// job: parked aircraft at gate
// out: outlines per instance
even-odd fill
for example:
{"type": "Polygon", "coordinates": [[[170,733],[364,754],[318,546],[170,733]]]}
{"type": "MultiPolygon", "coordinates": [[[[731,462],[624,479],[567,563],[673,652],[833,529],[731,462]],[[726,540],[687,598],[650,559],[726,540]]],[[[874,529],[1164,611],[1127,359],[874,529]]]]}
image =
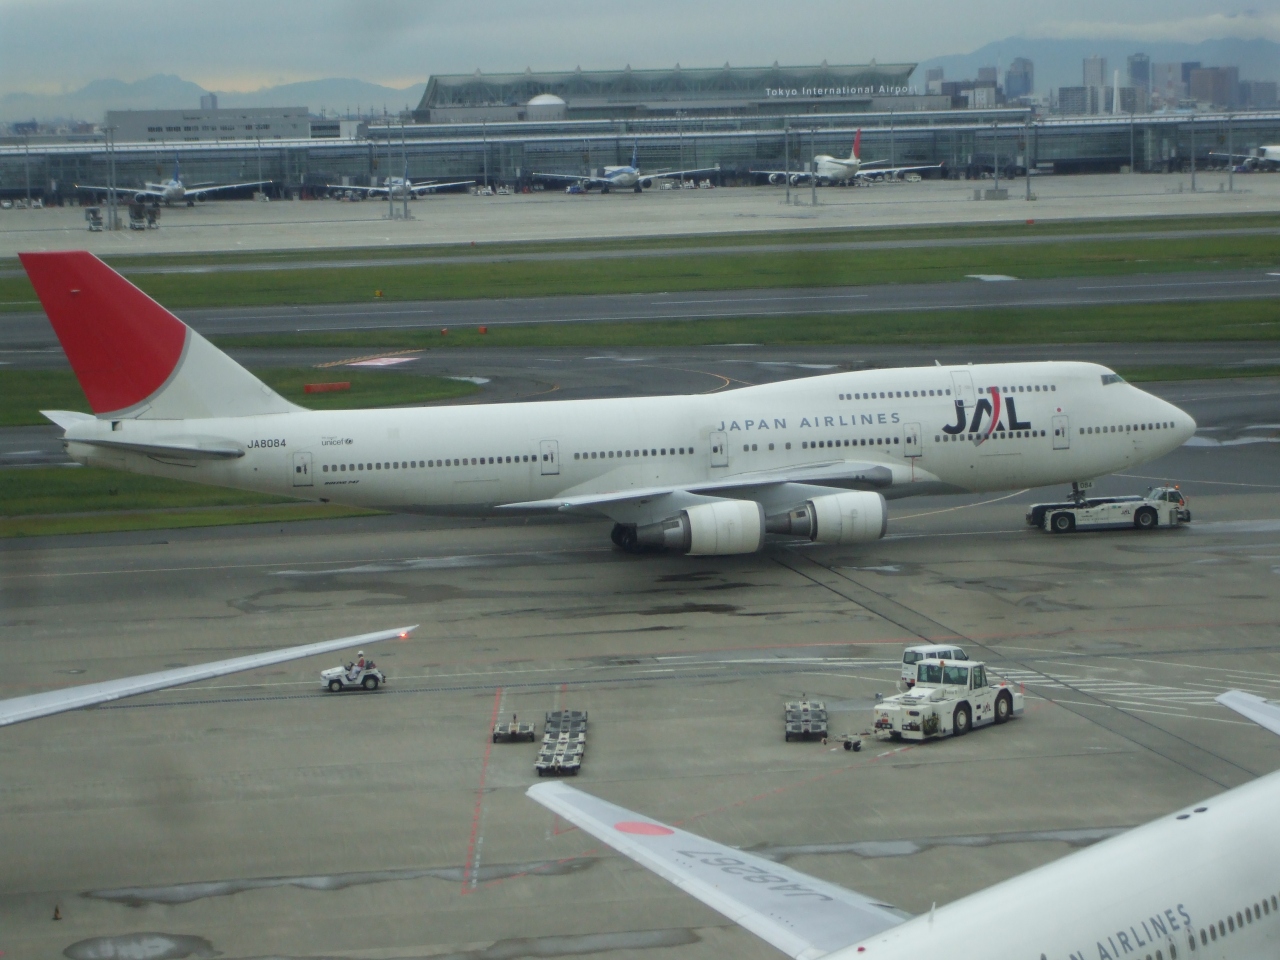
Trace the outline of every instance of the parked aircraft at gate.
{"type": "Polygon", "coordinates": [[[767,176],[772,184],[784,184],[789,180],[792,185],[806,182],[815,175],[820,184],[829,184],[899,178],[911,173],[920,173],[943,170],[941,164],[923,165],[889,166],[887,160],[863,161],[860,157],[861,129],[855,135],[850,157],[844,158],[823,154],[815,155],[810,171],[780,171],[752,170],[754,174],[767,176]]]}
{"type": "Polygon", "coordinates": [[[841,544],[876,540],[887,524],[885,498],[1014,489],[1090,479],[1160,457],[1181,445],[1196,430],[1192,417],[1093,363],[1057,362],[920,367],[832,374],[708,395],[341,411],[308,411],[284,399],[92,255],[73,252],[20,255],[94,413],[46,411],[63,429],[68,454],[83,464],[335,503],[400,511],[474,516],[526,511],[563,512],[610,518],[620,547],[663,546],[694,554],[746,553],[760,549],[767,533],[841,544]]]}
{"type": "Polygon", "coordinates": [[[532,174],[535,179],[560,181],[579,184],[587,189],[593,186],[598,186],[603,194],[613,189],[631,189],[638,193],[652,186],[654,180],[678,178],[716,172],[720,169],[718,164],[710,167],[645,174],[640,171],[638,163],[638,143],[634,148],[630,165],[612,166],[603,167],[603,176],[538,173],[532,174]]]}
{"type": "MultiPolygon", "coordinates": [[[[222,191],[264,186],[272,181],[259,181],[229,184],[206,184],[187,186],[181,180],[179,162],[176,158],[172,177],[167,181],[159,183],[146,182],[142,188],[114,188],[115,194],[132,194],[136,202],[159,201],[169,204],[185,202],[188,206],[192,206],[196,200],[204,200],[208,194],[222,191]]],[[[99,186],[76,184],[77,190],[111,193],[113,188],[99,186]]]]}

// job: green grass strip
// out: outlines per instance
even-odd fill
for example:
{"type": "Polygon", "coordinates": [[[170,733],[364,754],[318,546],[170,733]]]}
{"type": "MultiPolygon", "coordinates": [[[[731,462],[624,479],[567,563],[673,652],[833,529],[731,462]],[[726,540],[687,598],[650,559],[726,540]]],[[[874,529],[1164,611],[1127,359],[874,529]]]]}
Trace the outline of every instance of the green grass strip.
{"type": "MultiPolygon", "coordinates": [[[[751,252],[747,247],[734,256],[673,256],[540,262],[500,262],[353,267],[298,271],[281,270],[237,272],[232,283],[223,274],[143,274],[132,278],[140,288],[169,308],[236,307],[370,302],[380,290],[384,301],[406,301],[622,293],[645,293],[960,281],[970,274],[1001,273],[1027,279],[1072,276],[1115,276],[1139,273],[1195,272],[1273,267],[1280,262],[1280,236],[1260,236],[937,247],[901,250],[751,252]]],[[[26,277],[0,278],[0,311],[31,311],[34,293],[26,277]]]]}
{"type": "MultiPolygon", "coordinates": [[[[309,262],[455,256],[460,258],[518,253],[543,253],[738,247],[893,240],[941,240],[975,238],[1007,238],[1012,242],[1028,237],[1119,233],[1241,229],[1277,227],[1274,214],[1230,214],[1218,215],[1096,219],[887,227],[879,226],[777,231],[566,240],[430,244],[403,246],[187,253],[181,254],[109,255],[103,259],[124,273],[133,267],[309,262]]],[[[0,267],[11,269],[20,266],[16,258],[0,258],[0,267]]]]}

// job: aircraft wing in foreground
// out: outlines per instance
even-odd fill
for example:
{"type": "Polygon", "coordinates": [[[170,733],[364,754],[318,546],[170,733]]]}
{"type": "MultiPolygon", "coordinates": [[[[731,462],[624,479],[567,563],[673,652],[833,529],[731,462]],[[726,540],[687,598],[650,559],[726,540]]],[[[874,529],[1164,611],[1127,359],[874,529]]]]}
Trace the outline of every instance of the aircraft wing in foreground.
{"type": "Polygon", "coordinates": [[[558,782],[546,782],[529,787],[527,794],[554,813],[641,864],[797,960],[814,960],[902,923],[909,916],[893,907],[781,865],[652,820],[558,782]]]}
{"type": "Polygon", "coordinates": [[[18,697],[0,701],[0,726],[12,724],[164,689],[316,655],[374,643],[388,639],[406,637],[415,625],[296,646],[203,664],[18,697]]]}
{"type": "MultiPolygon", "coordinates": [[[[557,782],[536,784],[526,791],[532,799],[798,960],[814,960],[838,952],[841,958],[896,960],[941,957],[975,960],[992,957],[1069,957],[1073,960],[1119,960],[1132,951],[1180,960],[1208,949],[1207,956],[1237,960],[1276,956],[1280,906],[1275,867],[1280,848],[1272,826],[1280,792],[1280,773],[1273,773],[1099,843],[912,918],[891,906],[746,852],[679,830],[557,782]]],[[[1217,697],[1218,702],[1280,735],[1280,706],[1235,689],[1217,697]]]]}

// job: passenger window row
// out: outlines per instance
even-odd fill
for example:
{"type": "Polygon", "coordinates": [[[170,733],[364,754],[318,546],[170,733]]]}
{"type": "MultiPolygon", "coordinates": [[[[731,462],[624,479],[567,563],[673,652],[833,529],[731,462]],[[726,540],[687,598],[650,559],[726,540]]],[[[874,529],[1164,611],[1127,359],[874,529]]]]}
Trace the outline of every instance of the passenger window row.
{"type": "Polygon", "coordinates": [[[924,390],[874,391],[858,393],[839,393],[839,400],[860,400],[889,399],[930,396],[951,396],[951,389],[938,389],[934,390],[924,390]]]}
{"type": "MultiPolygon", "coordinates": [[[[1219,937],[1225,937],[1280,909],[1280,901],[1274,893],[1236,913],[1200,929],[1199,934],[1200,946],[1206,946],[1211,942],[1216,942],[1219,937]]],[[[1189,944],[1192,951],[1197,950],[1196,937],[1194,931],[1189,937],[1189,944]]],[[[1169,954],[1174,958],[1172,947],[1169,954]]],[[[1157,954],[1156,960],[1160,960],[1157,954]]]]}
{"type": "MultiPolygon", "coordinates": [[[[951,396],[951,389],[936,389],[923,390],[875,391],[856,393],[839,393],[839,400],[860,400],[891,399],[917,397],[951,396]]],[[[997,388],[986,388],[981,392],[988,393],[993,389],[998,389],[1002,394],[1044,392],[1056,392],[1056,385],[1027,385],[1023,386],[1005,386],[997,388]]]]}
{"type": "MultiPolygon", "coordinates": [[[[1046,436],[1046,430],[1023,430],[1019,431],[995,431],[986,439],[1026,439],[1046,436]]],[[[982,434],[969,433],[953,435],[947,434],[935,435],[935,442],[954,442],[967,439],[971,441],[977,438],[982,434]]]]}
{"type": "Polygon", "coordinates": [[[574,460],[622,458],[633,458],[681,455],[691,455],[695,453],[695,448],[691,447],[663,448],[637,450],[601,451],[574,453],[574,460]]]}
{"type": "Polygon", "coordinates": [[[872,438],[815,441],[802,441],[802,449],[860,446],[880,446],[891,445],[900,443],[900,438],[882,438],[872,438]]]}
{"type": "Polygon", "coordinates": [[[1174,425],[1170,422],[1158,422],[1154,423],[1127,424],[1093,427],[1080,427],[1079,431],[1081,435],[1100,433],[1123,433],[1140,431],[1172,429],[1174,425]]]}
{"type": "Polygon", "coordinates": [[[383,470],[432,468],[450,466],[523,463],[538,462],[538,455],[527,455],[462,458],[449,458],[441,460],[427,460],[397,461],[377,463],[327,464],[322,466],[322,472],[349,472],[383,470]]]}

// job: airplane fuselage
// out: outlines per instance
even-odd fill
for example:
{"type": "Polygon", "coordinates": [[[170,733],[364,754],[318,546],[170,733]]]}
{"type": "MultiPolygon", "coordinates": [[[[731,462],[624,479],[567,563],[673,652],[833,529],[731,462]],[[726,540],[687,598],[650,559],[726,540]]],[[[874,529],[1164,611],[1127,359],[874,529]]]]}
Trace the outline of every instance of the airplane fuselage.
{"type": "Polygon", "coordinates": [[[1280,835],[1274,829],[1274,813],[1280,806],[1280,773],[1274,773],[1217,797],[1174,813],[1078,853],[941,907],[830,956],[830,960],[911,960],[944,956],[952,960],[988,960],[992,958],[1063,960],[1257,960],[1277,957],[1280,947],[1280,835]]]}
{"type": "Polygon", "coordinates": [[[1110,371],[1092,364],[1052,362],[885,370],[827,375],[709,395],[322,412],[316,411],[182,421],[152,420],[86,421],[67,431],[69,454],[85,463],[244,489],[409,512],[486,515],[501,505],[561,496],[698,484],[848,461],[869,468],[843,486],[878,490],[889,499],[921,494],[1012,489],[1091,479],[1156,458],[1176,448],[1194,432],[1193,420],[1175,407],[1121,381],[1103,384],[1110,371]],[[136,444],[177,436],[215,437],[240,445],[243,457],[180,463],[148,455],[75,442],[97,436],[136,444]]]}

